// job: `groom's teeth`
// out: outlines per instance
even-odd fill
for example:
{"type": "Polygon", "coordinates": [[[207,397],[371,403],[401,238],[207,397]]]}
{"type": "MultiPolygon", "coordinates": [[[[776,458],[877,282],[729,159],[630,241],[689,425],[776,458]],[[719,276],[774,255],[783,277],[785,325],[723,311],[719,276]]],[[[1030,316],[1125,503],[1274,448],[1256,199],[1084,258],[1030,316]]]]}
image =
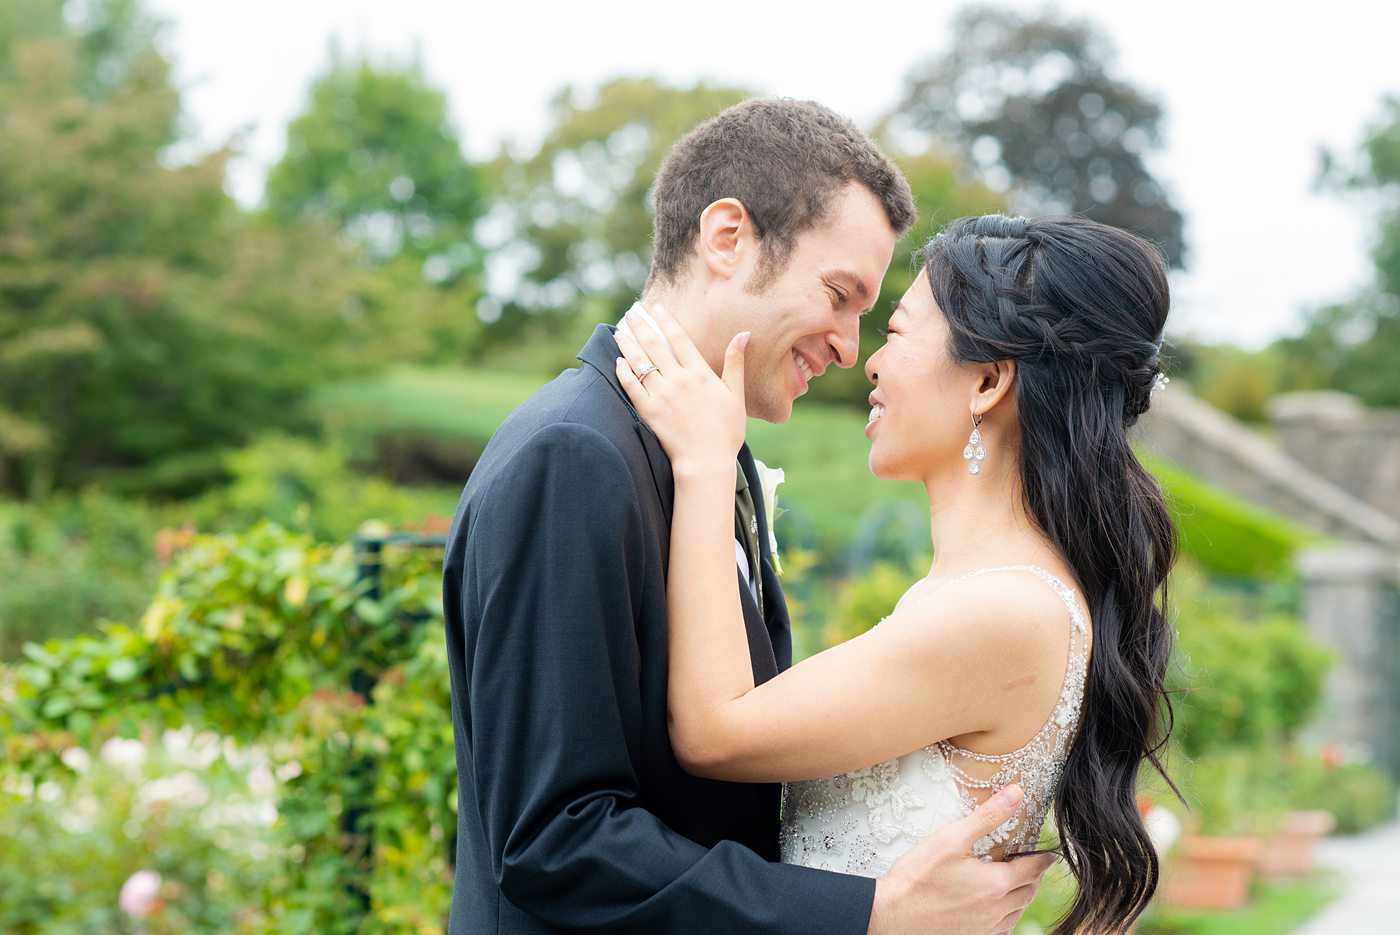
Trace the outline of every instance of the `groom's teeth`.
{"type": "Polygon", "coordinates": [[[885,413],[884,407],[880,405],[877,405],[871,408],[867,425],[882,417],[885,413]]]}
{"type": "Polygon", "coordinates": [[[814,374],[812,370],[805,360],[798,354],[794,352],[794,357],[800,370],[803,374],[805,379],[809,382],[814,378],[814,374]]]}

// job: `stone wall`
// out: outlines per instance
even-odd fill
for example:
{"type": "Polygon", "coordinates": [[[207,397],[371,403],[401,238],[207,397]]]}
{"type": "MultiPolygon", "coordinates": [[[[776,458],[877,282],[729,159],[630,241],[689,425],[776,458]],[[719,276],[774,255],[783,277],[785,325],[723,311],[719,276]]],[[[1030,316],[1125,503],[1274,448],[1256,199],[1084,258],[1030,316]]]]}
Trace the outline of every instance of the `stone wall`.
{"type": "Polygon", "coordinates": [[[1298,568],[1302,581],[1302,622],[1311,637],[1334,650],[1335,658],[1324,692],[1323,712],[1308,732],[1309,739],[1321,742],[1335,741],[1363,750],[1394,775],[1400,776],[1400,684],[1396,670],[1400,655],[1400,561],[1391,549],[1352,543],[1331,543],[1302,549],[1298,557],[1298,568]]]}
{"type": "MultiPolygon", "coordinates": [[[[1296,522],[1344,540],[1380,544],[1400,548],[1400,514],[1391,515],[1354,494],[1344,475],[1340,482],[1296,458],[1227,415],[1194,398],[1180,381],[1175,381],[1154,397],[1152,407],[1137,429],[1137,440],[1144,448],[1198,476],[1218,488],[1296,522]]],[[[1400,470],[1400,449],[1390,455],[1390,471],[1400,470]]],[[[1305,420],[1294,420],[1296,438],[1303,438],[1305,420]]],[[[1378,478],[1382,472],[1375,467],[1372,471],[1378,478]]]]}
{"type": "Polygon", "coordinates": [[[1356,398],[1337,392],[1283,394],[1271,402],[1269,413],[1281,449],[1297,461],[1393,519],[1400,520],[1400,410],[1367,410],[1356,398]]]}
{"type": "Polygon", "coordinates": [[[1375,760],[1400,778],[1400,544],[1400,412],[1368,412],[1352,398],[1329,392],[1279,398],[1271,410],[1280,444],[1276,444],[1191,396],[1186,387],[1175,381],[1155,398],[1138,431],[1139,445],[1231,494],[1334,538],[1301,550],[1296,563],[1302,583],[1301,617],[1308,634],[1336,652],[1327,683],[1322,714],[1310,730],[1312,739],[1339,741],[1367,750],[1375,760]]]}

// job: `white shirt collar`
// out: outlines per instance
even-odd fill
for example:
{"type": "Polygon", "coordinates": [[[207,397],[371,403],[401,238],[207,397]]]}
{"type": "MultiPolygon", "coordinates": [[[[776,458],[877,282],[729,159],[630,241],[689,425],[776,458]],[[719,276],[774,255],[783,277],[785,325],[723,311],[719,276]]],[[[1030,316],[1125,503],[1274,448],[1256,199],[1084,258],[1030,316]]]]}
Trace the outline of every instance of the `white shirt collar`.
{"type": "MultiPolygon", "coordinates": [[[[650,326],[666,345],[667,349],[671,351],[672,357],[676,355],[664,333],[654,318],[639,300],[628,310],[650,326]]],[[[627,323],[625,317],[618,323],[617,328],[635,340],[635,335],[627,323]]]]}

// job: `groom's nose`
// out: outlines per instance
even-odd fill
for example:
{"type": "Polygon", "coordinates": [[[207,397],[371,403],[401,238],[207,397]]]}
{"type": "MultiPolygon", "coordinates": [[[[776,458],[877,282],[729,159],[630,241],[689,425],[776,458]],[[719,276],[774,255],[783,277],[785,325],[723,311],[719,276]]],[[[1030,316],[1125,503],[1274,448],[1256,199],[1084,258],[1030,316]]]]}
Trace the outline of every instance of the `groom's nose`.
{"type": "Polygon", "coordinates": [[[844,322],[835,330],[828,334],[828,346],[832,355],[833,362],[840,367],[849,369],[858,361],[859,335],[859,320],[853,317],[848,321],[844,322]]]}

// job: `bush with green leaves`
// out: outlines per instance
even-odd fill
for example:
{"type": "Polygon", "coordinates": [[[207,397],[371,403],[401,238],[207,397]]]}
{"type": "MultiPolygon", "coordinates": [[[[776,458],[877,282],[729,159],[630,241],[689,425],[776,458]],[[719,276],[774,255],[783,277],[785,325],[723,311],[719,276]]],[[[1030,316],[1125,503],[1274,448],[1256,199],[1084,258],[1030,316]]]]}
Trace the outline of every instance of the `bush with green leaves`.
{"type": "Polygon", "coordinates": [[[153,543],[163,520],[159,509],[92,490],[75,495],[59,494],[31,502],[0,501],[0,568],[5,569],[5,584],[0,589],[0,659],[15,658],[23,642],[90,632],[97,620],[134,618],[148,602],[159,572],[153,543]]]}
{"type": "Polygon", "coordinates": [[[1317,710],[1332,654],[1309,638],[1296,618],[1258,608],[1236,594],[1206,586],[1188,566],[1173,577],[1175,615],[1180,639],[1170,681],[1176,702],[1176,741],[1188,757],[1210,757],[1220,751],[1290,743],[1317,710]]]}
{"type": "Polygon", "coordinates": [[[1181,786],[1191,812],[1187,819],[1200,833],[1210,835],[1270,834],[1286,810],[1301,807],[1294,796],[1292,763],[1301,756],[1297,749],[1297,735],[1317,712],[1332,654],[1309,638],[1295,617],[1280,611],[1274,601],[1247,598],[1237,591],[1209,585],[1196,567],[1187,564],[1173,576],[1173,615],[1178,627],[1178,641],[1168,684],[1173,696],[1175,723],[1168,766],[1181,786]]]}
{"type": "MultiPolygon", "coordinates": [[[[247,931],[287,933],[416,932],[442,929],[451,892],[450,845],[455,823],[455,768],[445,648],[441,635],[440,555],[407,548],[384,548],[378,596],[370,597],[350,546],[328,546],[264,523],[243,535],[201,536],[176,557],[151,605],[135,625],[107,624],[98,635],[27,646],[23,662],[0,670],[0,737],[5,738],[0,777],[5,789],[37,788],[72,771],[63,761],[79,749],[92,758],[112,737],[135,738],[186,725],[265,752],[280,783],[268,845],[280,858],[269,876],[232,883],[215,908],[182,901],[213,898],[172,889],[164,910],[185,919],[198,912],[233,913],[247,931]]],[[[0,887],[0,913],[34,916],[34,891],[0,887]]],[[[200,838],[174,835],[160,852],[199,868],[200,838]]],[[[0,828],[22,824],[33,800],[10,793],[0,800],[0,828]]],[[[87,847],[56,833],[33,842],[41,852],[87,847]]],[[[68,931],[40,916],[19,932],[68,931]]],[[[111,853],[126,854],[120,841],[111,841],[111,853]]],[[[136,861],[119,872],[142,869],[136,861]]]]}
{"type": "Polygon", "coordinates": [[[0,500],[0,565],[9,573],[0,594],[0,659],[14,659],[23,643],[93,633],[102,620],[135,620],[149,602],[162,570],[162,554],[196,530],[215,531],[247,528],[263,518],[308,534],[320,541],[347,541],[368,521],[374,520],[404,529],[432,521],[441,527],[453,511],[461,486],[405,487],[353,470],[341,445],[272,434],[249,446],[226,454],[220,469],[228,484],[187,502],[157,503],[89,489],[77,494],[58,493],[25,501],[0,500]]]}
{"type": "Polygon", "coordinates": [[[414,526],[431,517],[451,517],[460,493],[461,483],[448,487],[405,487],[352,469],[348,452],[336,441],[318,441],[275,434],[228,455],[226,461],[230,482],[225,488],[208,493],[191,508],[191,516],[201,530],[243,529],[261,520],[269,520],[281,526],[305,532],[319,541],[349,541],[366,522],[374,521],[402,528],[414,526]]]}
{"type": "Polygon", "coordinates": [[[1288,764],[1288,794],[1290,807],[1305,810],[1318,809],[1330,811],[1336,819],[1336,830],[1341,833],[1354,833],[1366,830],[1395,818],[1397,810],[1397,785],[1385,770],[1363,759],[1349,759],[1335,747],[1326,749],[1320,754],[1294,756],[1288,764]]]}
{"type": "Polygon", "coordinates": [[[149,935],[171,935],[194,931],[253,931],[263,912],[248,895],[266,890],[287,855],[271,829],[277,815],[273,796],[282,779],[295,773],[296,763],[284,764],[281,777],[272,771],[266,750],[245,747],[188,729],[142,732],[145,740],[111,737],[92,752],[69,745],[60,756],[63,767],[40,776],[11,773],[0,786],[0,918],[0,930],[9,933],[70,933],[143,931],[149,935]],[[133,907],[128,892],[126,912],[118,902],[139,876],[151,877],[149,895],[133,907]]]}

